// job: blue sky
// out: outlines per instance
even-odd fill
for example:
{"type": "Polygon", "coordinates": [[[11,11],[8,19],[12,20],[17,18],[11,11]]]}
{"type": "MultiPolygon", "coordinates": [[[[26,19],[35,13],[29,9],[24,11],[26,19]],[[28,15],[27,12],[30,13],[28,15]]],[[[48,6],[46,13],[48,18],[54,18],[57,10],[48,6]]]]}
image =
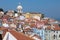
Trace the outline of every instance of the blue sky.
{"type": "Polygon", "coordinates": [[[19,1],[23,7],[23,11],[26,12],[40,12],[44,14],[45,14],[45,16],[53,18],[57,20],[60,20],[60,0],[0,0],[0,8],[2,8],[6,11],[7,10],[16,10],[16,6],[17,8],[19,1]]]}

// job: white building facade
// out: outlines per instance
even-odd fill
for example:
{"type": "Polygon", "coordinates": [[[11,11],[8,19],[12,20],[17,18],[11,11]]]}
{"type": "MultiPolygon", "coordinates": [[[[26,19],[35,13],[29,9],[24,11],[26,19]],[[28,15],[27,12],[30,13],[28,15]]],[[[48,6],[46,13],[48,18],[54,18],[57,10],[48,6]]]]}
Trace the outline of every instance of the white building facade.
{"type": "Polygon", "coordinates": [[[60,40],[60,30],[46,30],[45,32],[45,36],[46,40],[60,40]]]}

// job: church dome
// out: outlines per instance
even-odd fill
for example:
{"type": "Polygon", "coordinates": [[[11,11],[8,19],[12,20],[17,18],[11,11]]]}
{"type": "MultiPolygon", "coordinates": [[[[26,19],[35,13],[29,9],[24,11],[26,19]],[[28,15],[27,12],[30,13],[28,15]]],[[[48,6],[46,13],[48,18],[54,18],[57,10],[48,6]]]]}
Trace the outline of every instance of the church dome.
{"type": "Polygon", "coordinates": [[[21,4],[20,6],[19,4],[17,7],[18,10],[21,10],[22,8],[21,4]]]}

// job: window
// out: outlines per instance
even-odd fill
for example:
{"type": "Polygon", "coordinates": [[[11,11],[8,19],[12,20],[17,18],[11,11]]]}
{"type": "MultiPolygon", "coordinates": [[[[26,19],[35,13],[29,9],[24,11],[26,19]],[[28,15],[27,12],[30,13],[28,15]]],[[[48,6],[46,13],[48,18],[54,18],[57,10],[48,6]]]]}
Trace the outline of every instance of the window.
{"type": "Polygon", "coordinates": [[[59,36],[60,38],[60,35],[59,36]]]}
{"type": "Polygon", "coordinates": [[[54,30],[54,32],[55,32],[55,31],[54,30]]]}
{"type": "Polygon", "coordinates": [[[54,35],[53,37],[55,40],[56,35],[54,35]]]}
{"type": "Polygon", "coordinates": [[[55,32],[58,33],[58,31],[55,32]]]}
{"type": "Polygon", "coordinates": [[[46,33],[48,32],[46,31],[45,31],[46,33]]]}
{"type": "Polygon", "coordinates": [[[60,28],[60,23],[59,26],[60,28]]]}
{"type": "Polygon", "coordinates": [[[56,39],[57,37],[57,35],[53,35],[53,38],[56,39]]]}
{"type": "Polygon", "coordinates": [[[2,40],[2,34],[0,34],[0,40],[2,40]]]}

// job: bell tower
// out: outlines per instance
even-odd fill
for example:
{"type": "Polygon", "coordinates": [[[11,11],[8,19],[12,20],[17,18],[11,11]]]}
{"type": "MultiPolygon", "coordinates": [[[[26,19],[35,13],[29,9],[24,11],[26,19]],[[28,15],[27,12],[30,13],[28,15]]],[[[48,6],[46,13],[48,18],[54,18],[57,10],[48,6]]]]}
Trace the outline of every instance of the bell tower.
{"type": "Polygon", "coordinates": [[[18,13],[22,13],[23,6],[22,8],[21,3],[19,3],[19,5],[17,7],[17,11],[18,13]]]}

